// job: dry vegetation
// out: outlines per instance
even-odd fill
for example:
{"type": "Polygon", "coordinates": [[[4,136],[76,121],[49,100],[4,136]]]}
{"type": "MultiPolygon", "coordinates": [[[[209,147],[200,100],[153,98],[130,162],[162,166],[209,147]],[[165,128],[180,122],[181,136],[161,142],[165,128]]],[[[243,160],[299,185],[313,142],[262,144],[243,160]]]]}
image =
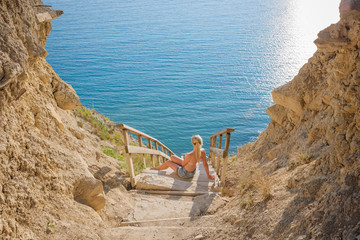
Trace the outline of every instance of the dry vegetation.
{"type": "Polygon", "coordinates": [[[295,169],[297,167],[306,164],[310,163],[314,156],[312,153],[297,153],[299,154],[295,154],[295,155],[289,163],[289,167],[288,165],[289,170],[295,169]]]}
{"type": "Polygon", "coordinates": [[[249,208],[253,206],[255,202],[254,201],[255,195],[260,200],[267,200],[272,197],[271,192],[272,185],[267,177],[265,177],[262,171],[258,169],[250,169],[247,171],[242,173],[239,179],[239,183],[237,189],[239,191],[239,195],[243,198],[240,204],[242,208],[249,208]]]}
{"type": "MultiPolygon", "coordinates": [[[[102,140],[104,140],[106,144],[100,149],[104,154],[117,160],[119,167],[127,173],[127,176],[129,176],[127,163],[125,159],[125,152],[123,140],[122,131],[116,128],[114,123],[108,118],[99,113],[94,109],[91,110],[83,106],[78,108],[73,111],[77,119],[78,126],[84,128],[96,135],[102,140]]],[[[145,168],[142,155],[138,154],[133,154],[132,158],[135,174],[141,173],[145,168]]],[[[138,141],[130,134],[130,144],[138,147],[138,141]]],[[[150,167],[150,156],[145,154],[146,167],[150,167]]],[[[155,157],[155,164],[158,164],[158,161],[155,157]]]]}

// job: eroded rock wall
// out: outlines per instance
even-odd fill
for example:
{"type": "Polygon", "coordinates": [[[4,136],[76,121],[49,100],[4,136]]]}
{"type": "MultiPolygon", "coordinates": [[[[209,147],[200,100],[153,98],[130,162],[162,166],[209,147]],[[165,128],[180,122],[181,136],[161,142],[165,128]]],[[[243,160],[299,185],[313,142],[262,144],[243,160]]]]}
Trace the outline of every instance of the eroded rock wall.
{"type": "Polygon", "coordinates": [[[121,216],[121,211],[112,211],[114,206],[105,206],[105,199],[110,196],[119,198],[125,194],[125,188],[119,188],[118,178],[109,175],[115,174],[117,162],[101,153],[101,139],[78,125],[78,121],[71,110],[81,106],[80,100],[72,87],[59,78],[45,59],[47,53],[45,49],[46,39],[51,29],[51,21],[64,13],[44,6],[40,0],[0,0],[0,193],[0,231],[1,239],[98,239],[95,229],[106,224],[103,219],[112,219],[114,214],[121,216]],[[110,179],[117,184],[106,191],[107,197],[104,192],[102,182],[94,177],[94,169],[99,169],[108,168],[106,179],[110,179]],[[82,184],[85,180],[94,184],[82,184]]]}
{"type": "Polygon", "coordinates": [[[273,90],[272,95],[275,105],[268,108],[267,113],[272,119],[267,129],[260,134],[257,141],[239,148],[239,155],[256,162],[261,166],[271,166],[266,168],[267,174],[274,174],[284,168],[290,169],[283,176],[289,175],[287,190],[292,193],[293,199],[283,213],[282,218],[268,235],[272,239],[355,239],[360,236],[360,74],[360,12],[349,9],[343,13],[339,22],[330,26],[319,33],[315,43],[318,50],[300,70],[297,76],[290,82],[273,90]],[[304,161],[300,156],[307,156],[308,160],[304,161]],[[302,165],[295,168],[290,166],[302,165]]]}

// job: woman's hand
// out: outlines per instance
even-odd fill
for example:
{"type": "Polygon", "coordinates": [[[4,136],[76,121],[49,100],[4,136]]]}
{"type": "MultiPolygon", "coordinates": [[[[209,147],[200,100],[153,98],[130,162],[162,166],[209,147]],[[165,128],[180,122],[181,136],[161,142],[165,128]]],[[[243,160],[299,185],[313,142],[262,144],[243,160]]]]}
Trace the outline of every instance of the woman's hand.
{"type": "Polygon", "coordinates": [[[209,175],[208,178],[212,180],[215,180],[215,175],[213,174],[211,175],[209,175]]]}

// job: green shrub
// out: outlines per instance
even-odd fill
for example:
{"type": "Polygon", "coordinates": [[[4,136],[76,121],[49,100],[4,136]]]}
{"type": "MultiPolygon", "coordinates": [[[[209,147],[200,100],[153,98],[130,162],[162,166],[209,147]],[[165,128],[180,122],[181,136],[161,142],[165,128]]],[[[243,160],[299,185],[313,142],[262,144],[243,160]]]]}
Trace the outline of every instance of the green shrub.
{"type": "Polygon", "coordinates": [[[114,149],[110,147],[104,147],[102,150],[102,152],[108,156],[109,156],[120,161],[124,161],[124,156],[114,149]]]}
{"type": "MultiPolygon", "coordinates": [[[[145,168],[143,164],[142,157],[141,159],[136,157],[135,158],[135,154],[132,158],[133,166],[135,174],[136,175],[140,174],[145,168]]],[[[129,170],[127,162],[119,162],[119,167],[122,169],[126,169],[127,173],[128,173],[128,169],[129,170]]]]}
{"type": "Polygon", "coordinates": [[[144,166],[142,160],[133,160],[133,164],[135,175],[139,174],[144,170],[144,166]]]}
{"type": "Polygon", "coordinates": [[[90,121],[90,116],[91,118],[92,114],[90,110],[83,106],[81,107],[80,107],[74,110],[74,113],[76,117],[81,117],[87,120],[88,121],[90,121]]]}
{"type": "MultiPolygon", "coordinates": [[[[90,123],[90,124],[94,130],[94,133],[98,136],[103,140],[108,140],[118,146],[122,146],[123,145],[123,141],[121,137],[120,132],[115,130],[114,125],[109,119],[99,114],[97,114],[95,110],[90,110],[85,107],[81,107],[74,110],[74,115],[83,119],[90,123]],[[96,115],[96,114],[101,117],[99,119],[96,115]]],[[[78,121],[78,126],[83,127],[83,123],[82,121],[78,121]]]]}
{"type": "Polygon", "coordinates": [[[126,162],[120,162],[119,165],[121,169],[126,169],[128,173],[128,166],[126,162]]]}
{"type": "Polygon", "coordinates": [[[123,142],[120,134],[116,133],[114,133],[113,138],[115,144],[119,145],[123,145],[123,142]]]}

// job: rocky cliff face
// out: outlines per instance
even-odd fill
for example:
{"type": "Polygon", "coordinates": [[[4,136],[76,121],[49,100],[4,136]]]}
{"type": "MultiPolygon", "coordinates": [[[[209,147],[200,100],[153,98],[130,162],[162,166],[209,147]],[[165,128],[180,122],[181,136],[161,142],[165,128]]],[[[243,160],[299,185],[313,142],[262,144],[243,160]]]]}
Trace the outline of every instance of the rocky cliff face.
{"type": "MultiPolygon", "coordinates": [[[[257,141],[239,148],[239,162],[252,162],[265,173],[265,177],[272,182],[272,200],[259,201],[252,209],[237,213],[239,217],[233,216],[232,221],[238,223],[240,229],[253,238],[288,239],[360,239],[360,98],[360,12],[354,10],[343,14],[341,20],[320,32],[315,42],[318,50],[300,70],[297,76],[290,82],[274,90],[271,95],[276,104],[268,108],[267,112],[272,119],[267,129],[260,134],[257,141]],[[251,213],[260,215],[251,220],[251,213]],[[261,234],[255,230],[258,226],[261,234]],[[268,214],[274,214],[270,219],[268,214]]],[[[238,162],[231,166],[233,173],[232,185],[236,185],[240,181],[234,174],[242,167],[238,162]]]]}
{"type": "Polygon", "coordinates": [[[0,150],[0,231],[1,239],[64,239],[64,232],[68,238],[98,238],[94,232],[94,228],[110,222],[115,218],[114,212],[120,217],[122,212],[126,212],[127,204],[120,204],[126,197],[118,176],[123,175],[116,168],[117,162],[101,153],[101,146],[105,144],[101,139],[87,130],[71,110],[81,106],[80,100],[71,86],[62,81],[45,60],[47,53],[45,49],[46,38],[51,30],[51,21],[61,15],[63,11],[56,11],[44,6],[40,0],[0,0],[0,150]],[[101,181],[105,178],[118,188],[104,190],[101,181]],[[105,198],[114,199],[121,197],[118,206],[105,205],[105,198]],[[113,212],[114,207],[119,209],[113,212]]]}

